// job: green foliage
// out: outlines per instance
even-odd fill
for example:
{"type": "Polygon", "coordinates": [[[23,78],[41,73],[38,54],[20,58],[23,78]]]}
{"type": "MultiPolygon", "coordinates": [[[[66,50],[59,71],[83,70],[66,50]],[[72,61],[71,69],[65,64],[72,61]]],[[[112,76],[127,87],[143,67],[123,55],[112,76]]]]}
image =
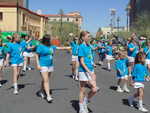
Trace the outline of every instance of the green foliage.
{"type": "Polygon", "coordinates": [[[68,39],[69,41],[70,36],[68,35],[71,33],[73,33],[74,37],[75,35],[79,35],[79,30],[78,25],[75,24],[70,22],[62,22],[62,30],[61,27],[61,22],[49,22],[49,23],[51,26],[51,30],[52,36],[57,37],[59,37],[60,41],[61,39],[62,44],[65,44],[68,39]]]}
{"type": "Polygon", "coordinates": [[[140,35],[144,35],[149,37],[150,35],[150,13],[146,12],[143,13],[139,15],[138,15],[133,27],[131,29],[132,32],[136,32],[140,35]]]}

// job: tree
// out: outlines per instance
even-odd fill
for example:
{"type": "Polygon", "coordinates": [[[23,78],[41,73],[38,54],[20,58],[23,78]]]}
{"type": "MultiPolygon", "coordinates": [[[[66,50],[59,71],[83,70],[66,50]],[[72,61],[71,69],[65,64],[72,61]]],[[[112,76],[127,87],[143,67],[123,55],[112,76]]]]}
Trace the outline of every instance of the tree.
{"type": "Polygon", "coordinates": [[[96,39],[100,39],[103,33],[101,29],[102,28],[99,28],[96,34],[96,39]]]}
{"type": "Polygon", "coordinates": [[[138,15],[133,27],[132,26],[132,31],[136,32],[140,35],[143,35],[150,36],[150,20],[149,22],[150,18],[150,13],[146,12],[143,13],[139,15],[138,15]]]}
{"type": "Polygon", "coordinates": [[[51,26],[51,32],[52,36],[56,37],[60,37],[59,38],[61,41],[63,45],[70,37],[69,35],[70,33],[74,35],[73,36],[79,35],[77,33],[78,29],[78,25],[72,22],[63,22],[62,30],[63,28],[62,32],[62,36],[60,33],[60,22],[49,22],[49,23],[51,26]]]}

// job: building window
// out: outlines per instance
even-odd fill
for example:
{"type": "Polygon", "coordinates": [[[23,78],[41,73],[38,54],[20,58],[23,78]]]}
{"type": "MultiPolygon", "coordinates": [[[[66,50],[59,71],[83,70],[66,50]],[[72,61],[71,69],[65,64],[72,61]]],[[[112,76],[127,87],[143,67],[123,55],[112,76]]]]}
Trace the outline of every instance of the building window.
{"type": "Polygon", "coordinates": [[[77,17],[76,20],[77,23],[79,21],[77,17]]]}
{"type": "Polygon", "coordinates": [[[25,18],[26,20],[25,15],[26,14],[23,14],[23,24],[24,26],[26,22],[25,18]]]}
{"type": "Polygon", "coordinates": [[[3,14],[4,13],[0,12],[0,21],[4,20],[3,19],[3,14]]]}

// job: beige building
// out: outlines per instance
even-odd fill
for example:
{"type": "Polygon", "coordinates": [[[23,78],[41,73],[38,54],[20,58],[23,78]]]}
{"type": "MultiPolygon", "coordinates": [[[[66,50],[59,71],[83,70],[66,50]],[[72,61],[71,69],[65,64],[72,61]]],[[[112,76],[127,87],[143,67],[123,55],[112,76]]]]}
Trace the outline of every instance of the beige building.
{"type": "Polygon", "coordinates": [[[60,15],[61,14],[53,15],[55,14],[51,15],[53,14],[46,15],[42,15],[48,17],[49,21],[51,22],[55,21],[59,22],[61,19],[62,16],[62,22],[72,22],[76,24],[80,27],[81,26],[83,21],[83,17],[81,16],[80,12],[74,11],[76,12],[71,12],[66,14],[60,15]]]}
{"type": "Polygon", "coordinates": [[[0,7],[0,29],[3,31],[15,31],[26,32],[30,34],[35,37],[39,38],[43,36],[46,32],[47,25],[48,19],[47,17],[43,16],[31,11],[30,10],[25,8],[21,6],[18,6],[18,9],[16,5],[9,5],[1,4],[0,7]]]}
{"type": "Polygon", "coordinates": [[[124,27],[119,27],[119,29],[116,27],[112,29],[111,27],[102,27],[101,29],[104,35],[106,35],[112,33],[118,32],[118,30],[121,31],[125,31],[128,30],[124,27]]]}

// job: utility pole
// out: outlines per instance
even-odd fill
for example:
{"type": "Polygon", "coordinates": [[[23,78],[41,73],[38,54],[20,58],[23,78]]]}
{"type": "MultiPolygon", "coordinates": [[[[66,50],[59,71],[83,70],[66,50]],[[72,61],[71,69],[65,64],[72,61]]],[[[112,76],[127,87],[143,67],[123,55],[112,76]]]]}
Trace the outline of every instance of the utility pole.
{"type": "Polygon", "coordinates": [[[63,15],[64,13],[62,9],[61,8],[59,12],[60,18],[60,35],[61,41],[63,41],[62,37],[63,39],[62,32],[63,20],[63,15]]]}
{"type": "Polygon", "coordinates": [[[117,20],[117,29],[119,33],[119,29],[120,25],[119,27],[120,21],[120,17],[118,15],[117,20]]]}
{"type": "Polygon", "coordinates": [[[111,34],[113,30],[116,25],[115,21],[116,23],[116,9],[112,8],[113,9],[110,9],[111,20],[110,21],[111,32],[111,34]]]}
{"type": "Polygon", "coordinates": [[[130,28],[129,19],[129,18],[131,7],[129,4],[126,9],[127,15],[127,24],[126,22],[127,26],[126,24],[127,30],[128,32],[130,28]]]}
{"type": "Polygon", "coordinates": [[[19,0],[17,0],[16,6],[17,8],[17,34],[19,31],[19,0]]]}

